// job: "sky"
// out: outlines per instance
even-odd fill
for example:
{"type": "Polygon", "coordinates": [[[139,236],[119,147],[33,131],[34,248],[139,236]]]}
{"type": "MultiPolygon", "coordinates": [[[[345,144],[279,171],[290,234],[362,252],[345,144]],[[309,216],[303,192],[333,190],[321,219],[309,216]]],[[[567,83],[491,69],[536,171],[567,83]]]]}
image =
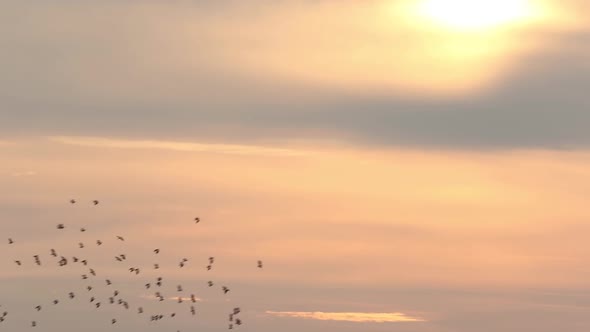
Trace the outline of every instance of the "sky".
{"type": "Polygon", "coordinates": [[[585,235],[590,229],[587,201],[590,185],[590,99],[590,22],[585,15],[590,5],[582,0],[463,1],[459,0],[222,0],[0,1],[0,210],[0,311],[10,311],[0,330],[29,331],[34,319],[45,332],[96,331],[227,331],[227,311],[240,305],[244,324],[236,330],[263,332],[392,332],[583,332],[590,330],[590,246],[585,235]],[[100,283],[108,275],[132,305],[167,313],[182,309],[173,296],[160,303],[142,285],[155,277],[153,248],[162,249],[159,259],[171,294],[178,283],[198,296],[196,318],[184,313],[156,324],[112,306],[97,310],[84,303],[83,266],[33,265],[32,256],[38,254],[49,263],[51,247],[65,256],[84,255],[98,272],[95,295],[105,300],[111,290],[100,283]],[[133,277],[113,256],[124,253],[146,272],[133,277]],[[205,269],[209,255],[217,258],[212,272],[205,269]],[[80,292],[80,299],[67,302],[68,291],[80,292]],[[232,289],[226,296],[217,288],[224,283],[232,289]],[[185,269],[176,266],[183,257],[189,258],[185,269]],[[50,305],[53,298],[63,299],[59,307],[50,305]],[[216,287],[207,288],[206,281],[215,279],[216,287]],[[38,313],[32,309],[43,302],[44,310],[38,313]]]}

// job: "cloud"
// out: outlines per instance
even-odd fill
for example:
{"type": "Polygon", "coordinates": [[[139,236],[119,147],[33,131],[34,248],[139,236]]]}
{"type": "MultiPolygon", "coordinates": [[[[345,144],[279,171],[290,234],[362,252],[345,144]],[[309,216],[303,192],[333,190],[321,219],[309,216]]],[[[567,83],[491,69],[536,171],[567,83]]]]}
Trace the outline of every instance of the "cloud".
{"type": "Polygon", "coordinates": [[[411,317],[402,313],[370,313],[348,312],[286,312],[266,311],[266,314],[279,317],[300,318],[306,319],[339,321],[358,322],[362,323],[363,322],[383,323],[390,322],[421,322],[425,321],[423,318],[411,317]]]}
{"type": "MultiPolygon", "coordinates": [[[[159,298],[154,295],[144,295],[146,294],[142,295],[141,294],[140,298],[151,300],[159,300],[159,298]]],[[[181,300],[187,302],[193,301],[191,297],[184,297],[180,296],[181,300]]],[[[179,297],[178,296],[176,297],[167,297],[164,299],[171,301],[178,301],[179,297]]],[[[195,297],[195,301],[199,302],[203,302],[204,300],[198,297],[195,297]]]]}
{"type": "Polygon", "coordinates": [[[25,177],[36,176],[37,174],[37,172],[33,171],[22,171],[18,172],[15,172],[11,174],[11,176],[16,177],[25,177]]]}
{"type": "Polygon", "coordinates": [[[61,0],[33,6],[21,1],[9,1],[4,20],[0,20],[0,40],[8,47],[0,62],[7,70],[0,79],[0,108],[8,110],[0,126],[1,135],[71,135],[129,137],[143,139],[249,142],[299,138],[334,137],[368,145],[436,147],[467,149],[540,147],[553,148],[590,146],[590,135],[585,124],[590,122],[586,88],[590,84],[589,47],[590,34],[587,29],[526,31],[513,40],[518,47],[534,44],[531,52],[509,50],[507,54],[487,48],[504,43],[475,36],[466,46],[462,38],[443,44],[432,38],[414,38],[415,30],[398,26],[395,19],[383,19],[383,12],[355,1],[279,2],[256,1],[262,5],[238,5],[236,1],[208,2],[105,2],[74,6],[61,0]],[[408,80],[419,88],[432,84],[452,89],[454,78],[477,79],[483,67],[486,82],[492,74],[494,83],[475,93],[438,97],[426,92],[410,93],[397,85],[405,86],[408,80]],[[439,67],[441,52],[434,52],[441,44],[460,54],[484,50],[466,61],[460,57],[449,65],[439,67]],[[399,81],[386,89],[368,89],[366,82],[381,84],[380,80],[399,81]],[[437,56],[430,66],[421,66],[433,53],[437,56]],[[416,53],[423,62],[412,63],[416,53]],[[100,17],[109,17],[110,24],[104,24],[100,17]],[[17,20],[26,13],[27,20],[17,20]],[[322,34],[316,33],[321,23],[322,34]]]}
{"type": "Polygon", "coordinates": [[[64,144],[91,147],[126,149],[152,149],[191,152],[218,153],[223,154],[246,155],[275,156],[287,157],[304,155],[302,151],[288,149],[249,145],[223,144],[214,144],[171,141],[145,140],[111,139],[113,138],[62,136],[61,136],[48,137],[52,141],[64,144]]]}

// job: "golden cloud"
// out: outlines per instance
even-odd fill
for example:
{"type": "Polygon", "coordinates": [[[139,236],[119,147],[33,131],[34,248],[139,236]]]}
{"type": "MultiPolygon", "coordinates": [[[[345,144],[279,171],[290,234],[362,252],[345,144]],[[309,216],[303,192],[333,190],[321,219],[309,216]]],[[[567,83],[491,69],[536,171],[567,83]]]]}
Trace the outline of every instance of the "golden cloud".
{"type": "Polygon", "coordinates": [[[423,318],[411,317],[403,313],[371,313],[349,312],[286,312],[266,311],[266,314],[278,317],[298,318],[318,320],[344,321],[353,322],[371,322],[376,323],[399,322],[421,322],[425,321],[423,318]]]}
{"type": "Polygon", "coordinates": [[[302,155],[304,152],[283,148],[279,148],[251,145],[223,144],[198,143],[192,142],[169,141],[157,140],[139,140],[117,139],[96,137],[76,136],[52,136],[48,138],[52,141],[64,144],[91,147],[127,149],[153,149],[192,152],[198,152],[243,155],[280,156],[295,156],[302,155]]]}

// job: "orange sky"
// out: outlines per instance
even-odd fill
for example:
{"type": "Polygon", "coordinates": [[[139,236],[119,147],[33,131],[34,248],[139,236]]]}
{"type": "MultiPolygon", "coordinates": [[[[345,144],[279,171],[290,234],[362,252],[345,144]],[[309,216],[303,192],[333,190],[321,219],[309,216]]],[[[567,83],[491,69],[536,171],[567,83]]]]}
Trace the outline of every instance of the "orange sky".
{"type": "MultiPolygon", "coordinates": [[[[464,18],[471,13],[434,11],[423,17],[416,13],[417,1],[265,1],[165,1],[80,3],[52,0],[39,5],[8,0],[0,17],[0,43],[7,46],[0,64],[0,164],[0,235],[20,240],[18,246],[5,249],[0,271],[0,306],[26,309],[42,295],[52,297],[74,284],[69,271],[25,265],[18,270],[12,262],[54,248],[61,252],[77,251],[77,233],[55,234],[55,223],[92,225],[93,233],[83,240],[105,239],[104,251],[87,250],[97,269],[116,278],[141,303],[156,307],[157,301],[111,260],[125,249],[139,266],[152,264],[151,249],[161,247],[165,262],[191,256],[187,269],[165,264],[161,272],[196,289],[203,318],[198,325],[209,332],[225,330],[223,306],[245,303],[246,331],[286,331],[522,332],[587,331],[590,276],[587,199],[590,186],[590,116],[586,88],[590,83],[590,27],[580,14],[590,8],[582,1],[535,0],[535,15],[503,15],[512,9],[490,7],[485,26],[464,18]],[[202,285],[212,275],[202,268],[209,254],[218,257],[220,267],[213,277],[232,286],[232,297],[222,298],[202,285]],[[114,234],[126,234],[125,246],[113,239],[114,234]],[[254,268],[258,258],[265,260],[264,272],[254,268]],[[102,202],[95,210],[87,204],[95,198],[102,202]],[[77,198],[82,204],[70,206],[68,199],[77,198]],[[197,214],[203,221],[197,226],[191,221],[197,214]]],[[[60,323],[59,315],[43,312],[47,332],[69,332],[84,318],[90,332],[104,330],[98,317],[70,303],[66,311],[78,313],[60,323]]],[[[133,319],[120,327],[132,331],[161,331],[133,319]]],[[[13,308],[16,317],[7,328],[20,332],[19,322],[31,319],[13,308]]],[[[194,324],[182,318],[182,328],[194,324]]],[[[163,304],[172,311],[172,299],[163,304]]]]}

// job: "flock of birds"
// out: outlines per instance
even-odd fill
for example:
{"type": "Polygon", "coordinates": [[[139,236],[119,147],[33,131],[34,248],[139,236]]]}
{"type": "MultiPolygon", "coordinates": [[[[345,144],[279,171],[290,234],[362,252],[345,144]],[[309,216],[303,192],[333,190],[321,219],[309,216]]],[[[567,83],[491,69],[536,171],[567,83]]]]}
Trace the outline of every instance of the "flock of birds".
{"type": "MultiPolygon", "coordinates": [[[[177,318],[176,312],[168,313],[159,312],[146,315],[147,309],[141,306],[133,306],[121,296],[123,292],[113,288],[113,280],[105,277],[103,287],[111,287],[110,294],[107,298],[100,299],[98,294],[94,294],[97,286],[87,285],[82,292],[67,291],[67,299],[72,300],[84,297],[96,310],[105,304],[121,306],[126,311],[134,311],[139,315],[145,315],[150,322],[157,322],[167,318],[177,318]]],[[[98,278],[98,273],[86,258],[62,254],[53,249],[49,249],[49,254],[59,267],[75,264],[81,264],[88,272],[79,276],[83,280],[89,280],[98,278]]],[[[143,288],[149,291],[153,291],[153,298],[161,303],[167,298],[163,294],[163,286],[167,280],[160,276],[150,282],[144,283],[143,288]]],[[[243,324],[242,320],[239,315],[241,311],[241,307],[236,307],[228,313],[228,329],[233,329],[243,324]]],[[[197,312],[195,305],[197,298],[194,293],[188,296],[179,295],[174,297],[179,304],[186,302],[190,304],[188,311],[194,317],[197,312]]],[[[132,266],[127,270],[134,275],[139,275],[146,267],[132,266]]],[[[41,267],[46,261],[42,261],[40,255],[33,255],[32,263],[41,267]]],[[[0,316],[0,327],[9,317],[9,311],[1,311],[0,316]]],[[[127,260],[127,254],[120,254],[112,258],[121,264],[127,260]]],[[[205,268],[210,272],[215,262],[215,257],[211,256],[205,268]]],[[[190,261],[186,257],[178,261],[178,268],[183,268],[190,261]]],[[[226,295],[230,292],[230,288],[224,284],[220,288],[222,294],[226,295]]],[[[44,304],[39,304],[30,309],[38,312],[44,310],[44,304]]],[[[8,245],[17,246],[19,242],[12,238],[8,238],[8,245]]],[[[21,259],[14,259],[14,264],[20,267],[26,262],[21,259]]],[[[60,305],[60,299],[54,299],[47,302],[54,306],[60,305]]],[[[175,286],[177,294],[183,293],[185,288],[181,285],[175,286]]],[[[160,270],[160,263],[155,263],[147,269],[160,270]]],[[[33,329],[41,324],[36,320],[31,320],[30,325],[33,329]]],[[[113,237],[117,241],[125,242],[125,237],[117,235],[113,237]]],[[[56,228],[60,230],[66,229],[66,224],[59,223],[56,228]]],[[[263,268],[263,262],[258,260],[256,266],[259,270],[263,268]]],[[[114,325],[118,323],[117,318],[110,318],[110,324],[114,325]]],[[[159,255],[161,250],[157,248],[153,248],[153,255],[159,255]]],[[[96,247],[105,244],[100,239],[95,241],[96,247]]],[[[85,243],[79,241],[78,246],[81,250],[86,247],[85,243]]],[[[215,283],[209,279],[206,286],[214,287],[215,283]]],[[[101,203],[97,200],[93,200],[92,203],[95,207],[101,203]]],[[[201,221],[199,217],[195,217],[193,221],[197,224],[201,221]]],[[[87,232],[86,227],[80,227],[79,232],[87,232]]],[[[79,203],[74,199],[70,199],[70,204],[79,203]]]]}

